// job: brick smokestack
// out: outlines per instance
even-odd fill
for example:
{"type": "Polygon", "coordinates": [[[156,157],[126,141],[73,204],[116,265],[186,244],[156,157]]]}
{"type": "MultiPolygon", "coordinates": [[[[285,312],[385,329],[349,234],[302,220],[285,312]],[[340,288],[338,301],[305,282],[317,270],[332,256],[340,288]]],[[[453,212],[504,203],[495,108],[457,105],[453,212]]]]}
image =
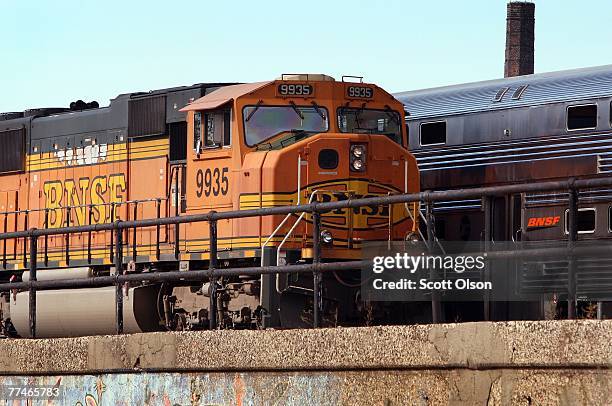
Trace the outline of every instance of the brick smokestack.
{"type": "Polygon", "coordinates": [[[530,74],[534,73],[534,37],[535,15],[535,3],[512,1],[507,4],[507,20],[506,37],[505,64],[504,77],[510,77],[530,74]]]}

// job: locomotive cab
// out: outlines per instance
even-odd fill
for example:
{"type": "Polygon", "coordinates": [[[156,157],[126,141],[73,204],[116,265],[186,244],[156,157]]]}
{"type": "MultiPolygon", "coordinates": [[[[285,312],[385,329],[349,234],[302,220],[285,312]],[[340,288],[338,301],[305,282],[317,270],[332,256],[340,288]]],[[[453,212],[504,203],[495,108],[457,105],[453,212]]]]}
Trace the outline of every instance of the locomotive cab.
{"type": "MultiPolygon", "coordinates": [[[[403,105],[382,89],[372,84],[338,81],[326,75],[284,75],[278,80],[224,87],[191,103],[182,110],[187,112],[188,135],[186,211],[188,215],[212,211],[261,209],[314,202],[329,202],[419,191],[420,182],[415,159],[406,148],[407,142],[403,105]]],[[[290,264],[310,261],[313,255],[312,216],[305,213],[222,220],[218,222],[219,257],[234,265],[241,261],[264,265],[290,264]]],[[[417,205],[398,204],[335,210],[321,214],[321,259],[325,261],[359,259],[365,242],[403,240],[417,231],[417,205]]],[[[242,278],[239,284],[250,286],[245,291],[253,292],[254,286],[259,303],[247,303],[249,315],[255,307],[271,310],[261,323],[265,326],[298,327],[308,325],[312,277],[285,275],[263,275],[260,279],[242,278]]],[[[327,279],[324,298],[327,317],[343,323],[362,316],[352,314],[359,305],[359,272],[327,279]]],[[[208,227],[188,223],[184,228],[190,260],[208,260],[208,227]]],[[[237,304],[227,303],[228,313],[242,314],[240,308],[245,302],[237,304]]]]}
{"type": "MultiPolygon", "coordinates": [[[[415,160],[406,148],[407,142],[403,105],[382,89],[372,84],[337,81],[326,75],[283,75],[279,80],[224,87],[186,106],[190,150],[187,161],[187,187],[186,208],[188,213],[228,210],[245,210],[306,203],[315,201],[326,202],[419,191],[419,178],[415,160]]],[[[338,210],[322,214],[322,257],[332,259],[358,259],[363,241],[401,240],[415,230],[415,206],[396,205],[338,210]]],[[[311,218],[307,214],[301,218],[297,216],[274,216],[228,220],[219,223],[219,246],[229,252],[245,251],[259,256],[268,249],[283,255],[292,251],[294,258],[308,258],[312,255],[311,218]]],[[[203,241],[208,231],[197,225],[192,226],[201,230],[203,241]]],[[[272,254],[272,262],[281,260],[272,254]]]]}

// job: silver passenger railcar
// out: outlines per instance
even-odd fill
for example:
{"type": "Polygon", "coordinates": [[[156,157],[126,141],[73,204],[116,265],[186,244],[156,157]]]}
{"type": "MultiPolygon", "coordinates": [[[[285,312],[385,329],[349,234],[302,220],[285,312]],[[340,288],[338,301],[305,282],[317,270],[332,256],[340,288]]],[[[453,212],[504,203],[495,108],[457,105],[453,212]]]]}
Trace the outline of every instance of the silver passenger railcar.
{"type": "MultiPolygon", "coordinates": [[[[417,159],[421,174],[421,190],[437,190],[502,185],[523,182],[608,176],[612,173],[612,65],[523,76],[399,93],[394,95],[405,104],[410,148],[417,159]]],[[[555,193],[529,193],[493,199],[492,239],[496,241],[561,241],[567,239],[568,225],[567,212],[569,196],[566,190],[555,193]]],[[[480,200],[439,202],[434,208],[436,236],[440,239],[474,241],[482,240],[485,232],[480,200]]],[[[612,189],[581,190],[579,197],[578,240],[612,239],[612,189]]],[[[612,282],[597,273],[602,264],[597,264],[581,286],[592,295],[605,298],[612,289],[612,282]]]]}

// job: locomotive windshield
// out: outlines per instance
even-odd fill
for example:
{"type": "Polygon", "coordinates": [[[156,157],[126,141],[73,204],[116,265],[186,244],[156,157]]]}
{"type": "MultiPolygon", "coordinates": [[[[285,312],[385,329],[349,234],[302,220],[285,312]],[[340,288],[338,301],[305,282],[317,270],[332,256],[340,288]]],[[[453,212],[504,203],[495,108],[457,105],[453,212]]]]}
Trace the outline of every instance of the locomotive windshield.
{"type": "Polygon", "coordinates": [[[380,134],[387,136],[400,145],[402,144],[401,125],[400,115],[396,111],[353,108],[340,108],[338,111],[338,125],[341,132],[350,133],[357,133],[380,134]]]}
{"type": "Polygon", "coordinates": [[[257,105],[244,107],[243,112],[246,144],[250,146],[261,144],[269,140],[266,144],[269,148],[280,148],[305,137],[328,130],[329,126],[327,109],[319,106],[312,106],[306,107],[294,105],[286,106],[264,106],[257,105]],[[272,140],[282,134],[287,134],[282,137],[272,140]]]}

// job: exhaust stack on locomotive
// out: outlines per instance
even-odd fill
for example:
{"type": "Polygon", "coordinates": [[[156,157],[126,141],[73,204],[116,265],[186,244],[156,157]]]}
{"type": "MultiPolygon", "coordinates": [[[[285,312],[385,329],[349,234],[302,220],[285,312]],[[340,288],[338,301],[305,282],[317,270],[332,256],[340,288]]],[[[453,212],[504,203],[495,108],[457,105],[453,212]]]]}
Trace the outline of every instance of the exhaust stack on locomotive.
{"type": "MultiPolygon", "coordinates": [[[[27,151],[16,160],[1,162],[0,225],[7,232],[38,228],[54,228],[169,216],[283,206],[318,201],[323,202],[419,191],[419,177],[414,157],[408,152],[403,105],[387,92],[373,84],[339,81],[324,75],[285,75],[274,81],[246,84],[207,84],[118,96],[108,107],[37,117],[25,117],[19,113],[0,117],[0,147],[27,151]]],[[[292,327],[307,324],[312,310],[304,292],[312,289],[312,281],[293,277],[226,277],[218,282],[220,328],[292,327]]],[[[307,215],[218,220],[219,265],[226,267],[304,263],[312,260],[312,219],[307,215]]],[[[199,329],[208,327],[208,284],[178,283],[132,283],[124,289],[124,317],[129,331],[199,329]]],[[[339,210],[321,214],[321,257],[326,261],[359,259],[365,241],[403,240],[416,230],[417,205],[398,205],[339,210]]],[[[199,223],[124,231],[123,257],[129,273],[207,269],[209,257],[209,227],[199,223]]],[[[38,337],[114,333],[109,306],[112,288],[38,292],[38,337]],[[86,298],[91,298],[84,312],[74,312],[86,298]]],[[[41,280],[47,271],[58,278],[74,278],[78,269],[88,269],[84,278],[114,273],[112,232],[95,232],[48,236],[41,244],[38,267],[41,280]]],[[[360,275],[348,275],[341,285],[332,276],[323,295],[334,323],[357,323],[359,318],[358,288],[352,288],[360,275]]],[[[6,295],[0,300],[5,332],[27,336],[27,292],[6,295]]],[[[25,241],[8,240],[0,249],[0,269],[5,281],[20,277],[26,267],[22,257],[25,241]]]]}

